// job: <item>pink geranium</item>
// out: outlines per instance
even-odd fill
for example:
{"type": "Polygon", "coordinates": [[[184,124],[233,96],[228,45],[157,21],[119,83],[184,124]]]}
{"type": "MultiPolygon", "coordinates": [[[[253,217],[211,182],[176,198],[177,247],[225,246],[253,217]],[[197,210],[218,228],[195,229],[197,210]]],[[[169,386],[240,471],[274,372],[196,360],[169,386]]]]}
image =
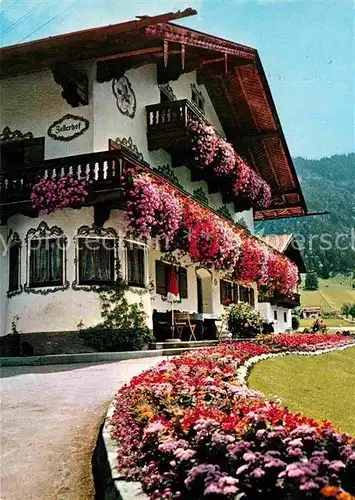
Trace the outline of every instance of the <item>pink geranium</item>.
{"type": "Polygon", "coordinates": [[[80,180],[71,174],[69,174],[58,179],[44,178],[40,179],[37,183],[33,185],[30,197],[33,208],[43,213],[48,214],[58,209],[68,207],[74,205],[79,205],[83,204],[88,194],[86,181],[80,180]]]}

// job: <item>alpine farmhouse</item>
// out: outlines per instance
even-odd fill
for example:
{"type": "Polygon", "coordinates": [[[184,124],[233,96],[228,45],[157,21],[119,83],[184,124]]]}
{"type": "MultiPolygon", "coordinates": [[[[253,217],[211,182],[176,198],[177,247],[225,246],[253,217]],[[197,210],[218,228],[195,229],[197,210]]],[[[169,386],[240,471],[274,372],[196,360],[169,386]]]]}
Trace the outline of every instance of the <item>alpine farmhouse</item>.
{"type": "Polygon", "coordinates": [[[171,13],[1,48],[1,189],[0,334],[5,335],[15,330],[26,336],[38,354],[35,336],[76,331],[80,323],[86,327],[97,324],[101,318],[99,290],[115,285],[119,272],[128,284],[127,299],[142,304],[148,326],[152,328],[172,309],[167,297],[169,268],[174,264],[179,284],[179,301],[173,305],[177,311],[188,311],[196,321],[218,323],[224,309],[231,303],[244,300],[263,312],[266,321],[274,321],[275,332],[291,328],[291,310],[300,304],[297,292],[297,258],[292,262],[282,252],[254,236],[254,221],[307,215],[307,210],[259,55],[255,49],[177,25],[173,21],[194,14],[191,8],[183,12],[171,13]],[[54,193],[61,178],[63,189],[60,204],[54,193]],[[79,188],[79,195],[70,197],[70,183],[79,188]],[[278,311],[276,318],[265,301],[278,311]]]}

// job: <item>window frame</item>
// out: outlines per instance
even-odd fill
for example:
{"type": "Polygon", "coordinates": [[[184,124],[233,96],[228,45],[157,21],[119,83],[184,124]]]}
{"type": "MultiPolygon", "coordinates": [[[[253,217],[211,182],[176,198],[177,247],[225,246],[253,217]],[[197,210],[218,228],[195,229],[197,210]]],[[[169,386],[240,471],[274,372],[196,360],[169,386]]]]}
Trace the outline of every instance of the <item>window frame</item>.
{"type": "Polygon", "coordinates": [[[28,231],[25,239],[26,245],[26,262],[27,266],[26,273],[26,282],[24,286],[24,291],[27,293],[46,294],[69,288],[69,283],[67,280],[67,238],[61,228],[57,226],[49,227],[46,222],[42,221],[36,229],[32,228],[28,231]],[[60,242],[61,260],[61,277],[60,281],[54,280],[40,282],[33,281],[31,274],[31,257],[32,241],[41,241],[56,240],[60,242]]]}
{"type": "Polygon", "coordinates": [[[274,310],[274,320],[277,321],[278,321],[278,311],[274,310]]]}
{"type": "MultiPolygon", "coordinates": [[[[63,259],[64,255],[64,250],[62,244],[62,239],[59,237],[48,237],[44,238],[32,238],[30,242],[29,249],[29,278],[28,280],[30,288],[38,288],[51,287],[62,286],[64,279],[64,263],[63,259]],[[60,266],[59,270],[60,278],[59,280],[34,281],[32,274],[32,262],[33,256],[32,249],[33,251],[32,244],[39,241],[42,247],[42,243],[46,244],[52,242],[57,242],[59,248],[59,252],[60,260],[59,258],[60,266]]],[[[41,247],[37,245],[35,249],[36,251],[41,247]]],[[[49,246],[49,253],[51,249],[49,246]]],[[[48,266],[49,267],[51,263],[49,263],[48,266]]],[[[45,270],[48,271],[48,269],[45,270]]]]}
{"type": "Polygon", "coordinates": [[[148,284],[148,246],[144,243],[138,241],[130,240],[125,239],[124,243],[125,257],[125,273],[126,281],[129,287],[142,289],[143,288],[147,288],[148,284]],[[143,278],[142,282],[134,281],[130,280],[129,273],[129,257],[128,250],[130,245],[132,245],[143,251],[143,278]]]}
{"type": "Polygon", "coordinates": [[[220,284],[220,304],[226,306],[226,300],[230,299],[230,304],[235,304],[239,302],[239,285],[236,283],[227,279],[220,279],[219,286],[220,284]],[[230,297],[223,297],[223,287],[226,285],[230,285],[230,290],[231,292],[230,297]]]}

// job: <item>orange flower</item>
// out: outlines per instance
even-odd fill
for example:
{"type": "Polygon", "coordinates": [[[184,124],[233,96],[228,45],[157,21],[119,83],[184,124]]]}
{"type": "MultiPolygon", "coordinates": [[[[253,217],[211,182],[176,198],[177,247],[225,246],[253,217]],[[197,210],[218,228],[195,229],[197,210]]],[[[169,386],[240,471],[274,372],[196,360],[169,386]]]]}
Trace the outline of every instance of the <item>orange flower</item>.
{"type": "Polygon", "coordinates": [[[340,491],[341,490],[337,487],[328,485],[321,490],[321,494],[326,497],[335,497],[340,491]]]}
{"type": "Polygon", "coordinates": [[[336,497],[337,500],[354,500],[355,498],[354,496],[346,492],[341,492],[337,494],[336,497]]]}

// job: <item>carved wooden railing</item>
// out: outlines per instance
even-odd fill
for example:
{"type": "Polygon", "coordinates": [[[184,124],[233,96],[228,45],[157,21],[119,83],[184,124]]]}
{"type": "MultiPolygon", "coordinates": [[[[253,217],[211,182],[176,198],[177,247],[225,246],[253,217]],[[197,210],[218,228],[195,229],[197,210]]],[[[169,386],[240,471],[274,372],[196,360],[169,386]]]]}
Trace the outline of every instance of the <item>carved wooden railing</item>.
{"type": "Polygon", "coordinates": [[[19,166],[13,166],[1,169],[0,178],[0,206],[29,201],[31,188],[38,178],[48,178],[57,179],[71,173],[80,179],[90,181],[93,191],[115,187],[119,187],[122,169],[125,163],[128,162],[136,164],[140,163],[126,148],[122,147],[121,149],[115,150],[64,157],[47,160],[37,163],[19,166]]]}
{"type": "Polygon", "coordinates": [[[147,116],[147,128],[148,144],[149,150],[153,150],[161,148],[168,151],[177,150],[181,148],[185,148],[188,144],[189,139],[187,126],[190,119],[200,119],[207,123],[205,117],[193,103],[186,99],[182,100],[170,101],[158,104],[146,106],[147,116]]]}

